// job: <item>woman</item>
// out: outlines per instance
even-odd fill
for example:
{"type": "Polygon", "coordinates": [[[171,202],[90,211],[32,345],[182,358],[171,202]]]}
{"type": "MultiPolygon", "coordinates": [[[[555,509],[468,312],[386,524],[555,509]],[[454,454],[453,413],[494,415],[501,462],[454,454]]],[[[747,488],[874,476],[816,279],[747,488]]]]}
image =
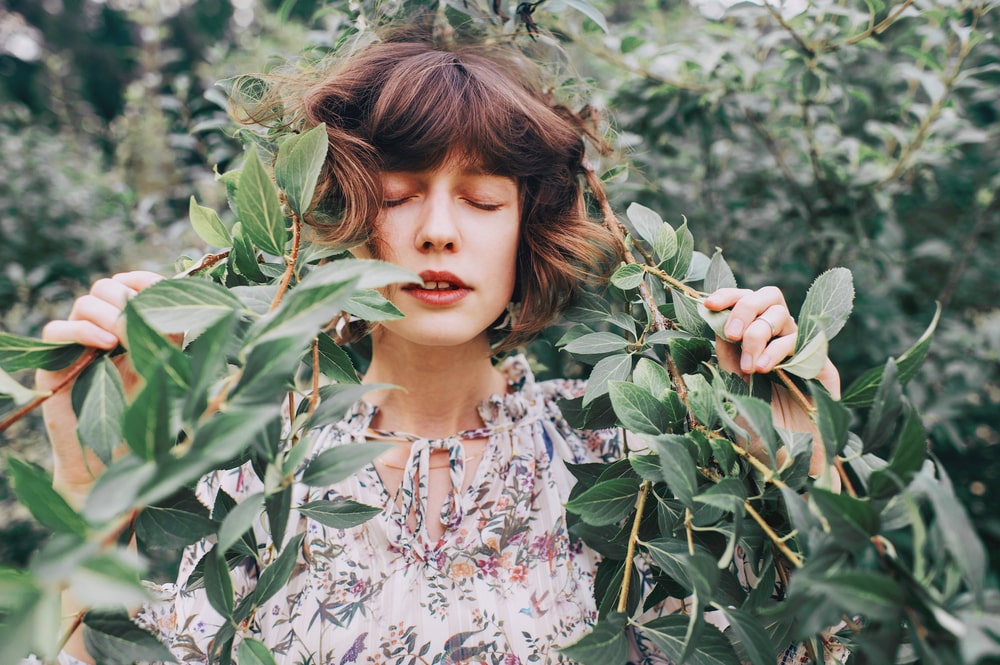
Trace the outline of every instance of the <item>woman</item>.
{"type": "MultiPolygon", "coordinates": [[[[280,90],[294,122],[326,123],[331,138],[319,205],[340,217],[338,224],[318,229],[329,242],[402,265],[423,280],[383,291],[406,317],[381,323],[371,333],[372,357],[363,382],[394,384],[402,389],[373,392],[339,423],[314,433],[313,454],[361,440],[384,440],[398,444],[357,475],[324,489],[297,484],[292,503],[342,496],[386,508],[381,514],[357,528],[336,531],[302,517],[288,526],[286,539],[305,533],[301,563],[285,586],[251,620],[245,632],[264,640],[280,663],[429,662],[446,654],[450,662],[558,662],[558,648],[582,637],[596,617],[592,591],[597,555],[567,537],[564,505],[574,482],[565,463],[612,460],[620,454],[614,433],[573,431],[560,413],[555,400],[580,394],[581,384],[564,381],[536,383],[522,356],[494,365],[496,353],[517,347],[551,323],[588,276],[608,274],[622,251],[613,235],[587,217],[581,181],[600,186],[586,170],[583,123],[539,90],[526,60],[480,46],[439,49],[428,40],[400,32],[344,58],[320,79],[305,86],[287,80],[280,90]]],[[[730,289],[713,294],[704,304],[714,310],[732,308],[726,334],[742,351],[723,343],[719,356],[734,372],[768,372],[792,351],[796,327],[777,288],[752,292],[730,289]]],[[[178,583],[163,588],[164,603],[144,608],[137,620],[159,633],[181,662],[207,662],[219,620],[202,591],[187,590],[183,584],[210,543],[201,543],[186,551],[178,583]]],[[[112,349],[124,338],[119,315],[127,299],[159,278],[140,271],[102,280],[76,302],[68,320],[49,323],[44,338],[112,349]]],[[[82,459],[67,391],[47,402],[44,415],[56,455],[55,484],[71,497],[85,496],[96,461],[82,459]]],[[[238,500],[261,490],[261,483],[247,467],[208,475],[198,486],[199,498],[211,507],[219,490],[238,500]]],[[[241,568],[233,573],[238,598],[254,588],[257,570],[241,568]]],[[[776,409],[779,426],[803,427],[803,413],[776,409]]],[[[78,639],[62,657],[66,664],[88,659],[78,639]]],[[[274,550],[266,528],[257,531],[265,560],[274,550]]],[[[57,384],[60,374],[39,372],[40,388],[57,384]]],[[[825,383],[836,394],[836,372],[828,362],[825,383]]],[[[125,378],[133,376],[125,361],[118,361],[125,378]]]]}

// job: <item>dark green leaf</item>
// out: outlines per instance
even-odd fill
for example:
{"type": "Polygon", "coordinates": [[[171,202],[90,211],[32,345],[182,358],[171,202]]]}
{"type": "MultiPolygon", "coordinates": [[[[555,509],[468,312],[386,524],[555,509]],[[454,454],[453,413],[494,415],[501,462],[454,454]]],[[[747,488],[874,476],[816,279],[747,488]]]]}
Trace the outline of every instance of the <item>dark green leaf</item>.
{"type": "Polygon", "coordinates": [[[52,487],[50,480],[44,471],[38,467],[13,457],[7,457],[7,470],[13,483],[13,489],[20,503],[27,508],[39,523],[56,532],[71,533],[81,537],[85,535],[87,528],[86,522],[52,487]]]}
{"type": "Polygon", "coordinates": [[[684,374],[694,374],[700,369],[702,364],[711,360],[713,352],[713,343],[703,338],[673,338],[668,343],[671,355],[677,366],[678,371],[684,374]]]}
{"type": "Polygon", "coordinates": [[[817,411],[816,418],[816,424],[829,460],[840,454],[847,442],[848,428],[851,418],[851,413],[841,402],[834,400],[827,390],[817,382],[809,382],[809,388],[817,411]]]}
{"type": "MultiPolygon", "coordinates": [[[[646,623],[639,625],[639,630],[670,658],[678,662],[685,650],[685,642],[688,632],[688,617],[681,615],[671,615],[658,618],[646,623]]],[[[707,624],[684,665],[739,665],[739,661],[730,643],[713,625],[707,624]]]]}
{"type": "Polygon", "coordinates": [[[810,575],[800,582],[809,586],[808,593],[832,603],[848,614],[860,614],[871,620],[890,621],[898,619],[904,602],[904,592],[898,583],[886,575],[864,571],[838,571],[818,576],[810,575]]]}
{"type": "Polygon", "coordinates": [[[209,518],[207,511],[190,490],[185,489],[174,497],[160,504],[148,507],[142,511],[136,519],[135,528],[137,537],[146,547],[179,548],[192,544],[215,531],[216,524],[209,518]]]}
{"type": "Polygon", "coordinates": [[[25,369],[34,369],[57,370],[67,367],[83,352],[84,347],[79,344],[47,342],[0,332],[0,368],[8,372],[12,372],[25,369]]]}
{"type": "Polygon", "coordinates": [[[277,256],[283,256],[288,235],[285,217],[282,213],[276,189],[261,161],[256,148],[252,146],[247,152],[246,160],[242,169],[236,197],[237,210],[245,232],[257,247],[270,254],[277,256]]]}
{"type": "Polygon", "coordinates": [[[875,395],[865,428],[862,434],[863,452],[875,452],[887,445],[895,432],[904,406],[901,384],[898,379],[897,367],[891,357],[886,363],[881,382],[875,395]]]}
{"type": "Polygon", "coordinates": [[[624,630],[625,616],[617,613],[611,613],[603,620],[598,622],[591,632],[573,644],[559,649],[560,653],[573,660],[585,665],[609,665],[625,662],[628,656],[628,644],[624,630]]]}
{"type": "Polygon", "coordinates": [[[318,340],[319,359],[321,372],[329,378],[340,383],[358,384],[359,380],[357,373],[349,356],[330,336],[324,333],[319,335],[318,340]]]}
{"type": "Polygon", "coordinates": [[[281,489],[267,495],[265,499],[265,512],[271,537],[274,542],[283,542],[290,515],[292,486],[289,484],[281,489]]]}
{"type": "Polygon", "coordinates": [[[692,454],[692,442],[682,435],[664,434],[653,437],[649,442],[650,447],[659,454],[661,462],[661,472],[670,490],[676,498],[692,511],[696,508],[693,498],[697,490],[697,471],[692,454]]]}
{"type": "Polygon", "coordinates": [[[145,662],[156,661],[171,663],[177,662],[169,650],[151,634],[134,623],[125,610],[90,610],[84,618],[84,642],[90,656],[103,665],[132,665],[137,661],[145,662]]]}
{"type": "Polygon", "coordinates": [[[661,399],[664,394],[671,390],[670,378],[663,366],[647,358],[643,357],[638,360],[633,371],[633,380],[636,385],[646,390],[656,398],[661,399]]]}
{"type": "Polygon", "coordinates": [[[742,513],[744,509],[744,503],[747,497],[745,487],[742,481],[734,478],[724,478],[717,483],[694,497],[694,502],[714,506],[731,513],[742,513]]]}
{"type": "Polygon", "coordinates": [[[393,444],[374,442],[365,442],[339,446],[322,451],[311,461],[303,472],[301,482],[307,485],[317,487],[325,487],[342,481],[366,466],[377,457],[393,446],[393,444]]]}
{"type": "Polygon", "coordinates": [[[244,498],[226,514],[218,530],[217,547],[220,552],[225,552],[244,536],[246,532],[253,528],[254,523],[261,515],[264,505],[264,494],[259,492],[244,498]]]}
{"type": "Polygon", "coordinates": [[[176,439],[171,431],[170,417],[171,413],[166,373],[153,372],[131,404],[126,408],[122,422],[122,435],[135,454],[144,459],[150,460],[159,457],[169,451],[176,439]]]}
{"type": "Polygon", "coordinates": [[[204,555],[203,571],[206,594],[212,608],[228,621],[232,619],[235,604],[233,584],[230,572],[225,560],[219,553],[219,548],[213,548],[204,555]]]}
{"type": "Polygon", "coordinates": [[[664,404],[645,389],[635,384],[622,381],[609,381],[609,392],[615,413],[624,428],[640,434],[656,435],[669,431],[671,423],[671,417],[664,404]]]}
{"type": "Polygon", "coordinates": [[[331,528],[344,529],[356,526],[382,512],[382,508],[371,506],[346,499],[338,499],[336,500],[323,500],[306,503],[295,508],[299,512],[316,521],[331,528]]]}
{"type": "Polygon", "coordinates": [[[810,491],[809,499],[825,520],[835,541],[849,550],[857,549],[879,532],[880,522],[877,511],[866,501],[841,494],[837,494],[814,486],[810,491]]]}
{"type": "Polygon", "coordinates": [[[661,470],[661,461],[659,455],[654,453],[647,454],[632,454],[627,458],[633,470],[642,478],[651,482],[664,482],[663,474],[661,470]]]}
{"type": "Polygon", "coordinates": [[[778,459],[779,439],[773,423],[773,412],[770,404],[754,397],[747,396],[731,395],[732,400],[744,421],[757,435],[765,447],[770,458],[772,467],[777,469],[778,459]]]}
{"type": "Polygon", "coordinates": [[[257,252],[250,239],[244,231],[242,222],[236,222],[232,228],[233,245],[229,259],[233,270],[238,274],[243,276],[252,283],[263,283],[269,280],[262,271],[260,265],[257,252]]]}
{"type": "Polygon", "coordinates": [[[634,508],[639,488],[639,482],[634,478],[614,478],[596,484],[571,500],[566,505],[567,510],[579,514],[584,521],[592,525],[599,526],[616,523],[627,516],[634,508]]]}
{"type": "Polygon", "coordinates": [[[259,607],[281,589],[288,580],[296,564],[305,534],[301,533],[292,537],[282,549],[280,554],[276,560],[261,571],[258,583],[253,592],[253,603],[259,607]]]}
{"type": "Polygon", "coordinates": [[[718,608],[730,624],[729,636],[744,660],[748,661],[753,665],[775,665],[778,649],[775,648],[761,622],[747,611],[734,608],[729,608],[720,605],[718,608]]]}
{"type": "MultiPolygon", "coordinates": [[[[898,378],[901,385],[905,385],[916,373],[926,356],[940,317],[941,308],[939,303],[934,316],[928,327],[917,341],[895,360],[898,371],[898,378]]],[[[884,367],[878,367],[870,370],[853,382],[849,388],[843,392],[842,402],[846,407],[855,408],[868,406],[873,402],[882,381],[884,367]]]]}
{"type": "Polygon", "coordinates": [[[170,386],[180,392],[188,390],[191,378],[189,359],[176,345],[159,334],[145,319],[141,312],[130,304],[125,307],[127,344],[131,365],[140,376],[150,382],[156,374],[165,373],[168,379],[170,386]]]}

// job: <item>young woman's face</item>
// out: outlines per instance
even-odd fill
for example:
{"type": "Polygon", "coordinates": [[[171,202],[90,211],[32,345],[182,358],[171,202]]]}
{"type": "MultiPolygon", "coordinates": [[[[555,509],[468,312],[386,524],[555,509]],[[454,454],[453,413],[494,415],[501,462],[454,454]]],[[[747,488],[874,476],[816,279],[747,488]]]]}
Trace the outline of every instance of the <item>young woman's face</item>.
{"type": "Polygon", "coordinates": [[[406,268],[421,276],[425,284],[392,285],[385,294],[405,315],[403,319],[382,323],[382,334],[397,335],[413,343],[431,346],[454,346],[474,341],[481,344],[489,327],[504,311],[514,291],[516,258],[519,236],[520,200],[517,182],[512,178],[485,174],[457,161],[449,161],[434,171],[412,172],[388,172],[383,174],[383,207],[377,223],[377,243],[381,258],[406,268]]]}

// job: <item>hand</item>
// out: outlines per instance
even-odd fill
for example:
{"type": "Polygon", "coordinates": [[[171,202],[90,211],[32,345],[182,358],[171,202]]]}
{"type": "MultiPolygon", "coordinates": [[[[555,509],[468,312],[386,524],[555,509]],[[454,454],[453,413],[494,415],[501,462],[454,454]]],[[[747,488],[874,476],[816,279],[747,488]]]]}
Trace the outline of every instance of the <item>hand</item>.
{"type": "MultiPolygon", "coordinates": [[[[771,285],[755,291],[732,288],[719,289],[703,301],[704,306],[711,311],[732,310],[725,327],[726,339],[717,336],[717,354],[722,368],[748,379],[750,374],[771,372],[793,353],[798,327],[790,313],[781,290],[771,285]]],[[[828,357],[823,368],[816,378],[837,400],[840,396],[839,372],[828,357]]]]}
{"type": "MultiPolygon", "coordinates": [[[[794,351],[798,327],[789,311],[782,292],[777,287],[769,286],[755,291],[731,288],[720,289],[704,300],[705,307],[711,311],[732,310],[724,329],[728,339],[717,337],[716,347],[720,368],[738,374],[748,381],[751,374],[771,372],[794,351]]],[[[810,415],[783,385],[773,387],[771,405],[775,426],[787,430],[812,433],[814,437],[809,473],[815,477],[821,474],[826,463],[825,451],[817,429],[810,415]]],[[[840,382],[838,370],[828,357],[823,368],[816,378],[837,400],[840,396],[840,382]]],[[[751,440],[748,444],[749,452],[765,460],[767,455],[760,441],[751,440]]],[[[830,490],[839,491],[841,479],[833,473],[830,490]]],[[[784,448],[775,462],[779,466],[784,463],[784,448]]]]}
{"type": "MultiPolygon", "coordinates": [[[[95,282],[89,293],[77,299],[67,320],[56,320],[47,324],[42,331],[42,339],[54,342],[71,342],[107,351],[115,348],[125,340],[123,309],[130,298],[140,291],[163,279],[160,275],[145,270],[118,274],[95,282]]],[[[102,464],[92,453],[83,450],[76,436],[76,416],[73,410],[70,397],[71,385],[66,387],[43,403],[42,412],[54,455],[54,485],[76,503],[83,499],[102,464]]],[[[67,378],[67,370],[53,371],[40,370],[35,374],[38,389],[52,391],[67,378]]],[[[125,356],[121,354],[115,360],[127,392],[134,388],[138,381],[125,356]]]]}

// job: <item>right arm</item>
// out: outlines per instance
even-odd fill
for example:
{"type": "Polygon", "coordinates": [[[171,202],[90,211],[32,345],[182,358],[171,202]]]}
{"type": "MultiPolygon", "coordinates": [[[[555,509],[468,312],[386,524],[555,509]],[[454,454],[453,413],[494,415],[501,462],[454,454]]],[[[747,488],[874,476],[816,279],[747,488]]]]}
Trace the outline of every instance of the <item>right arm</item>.
{"type": "MultiPolygon", "coordinates": [[[[103,350],[112,350],[125,339],[122,312],[129,299],[139,291],[162,279],[160,275],[145,270],[118,274],[95,282],[89,293],[76,300],[67,319],[52,321],[45,326],[42,335],[44,340],[54,342],[70,342],[103,350]]],[[[42,407],[43,419],[53,451],[53,486],[75,507],[81,506],[103,465],[92,451],[84,450],[76,436],[77,421],[71,402],[71,384],[48,398],[42,407]]],[[[64,381],[68,370],[54,371],[39,370],[36,375],[36,386],[41,390],[50,391],[64,381]]],[[[78,629],[66,644],[65,653],[84,662],[92,663],[83,645],[82,632],[78,629]]],[[[121,354],[114,361],[121,373],[126,393],[135,387],[138,380],[128,363],[127,355],[121,354]]],[[[82,609],[67,593],[63,596],[63,615],[72,618],[82,609]]]]}

